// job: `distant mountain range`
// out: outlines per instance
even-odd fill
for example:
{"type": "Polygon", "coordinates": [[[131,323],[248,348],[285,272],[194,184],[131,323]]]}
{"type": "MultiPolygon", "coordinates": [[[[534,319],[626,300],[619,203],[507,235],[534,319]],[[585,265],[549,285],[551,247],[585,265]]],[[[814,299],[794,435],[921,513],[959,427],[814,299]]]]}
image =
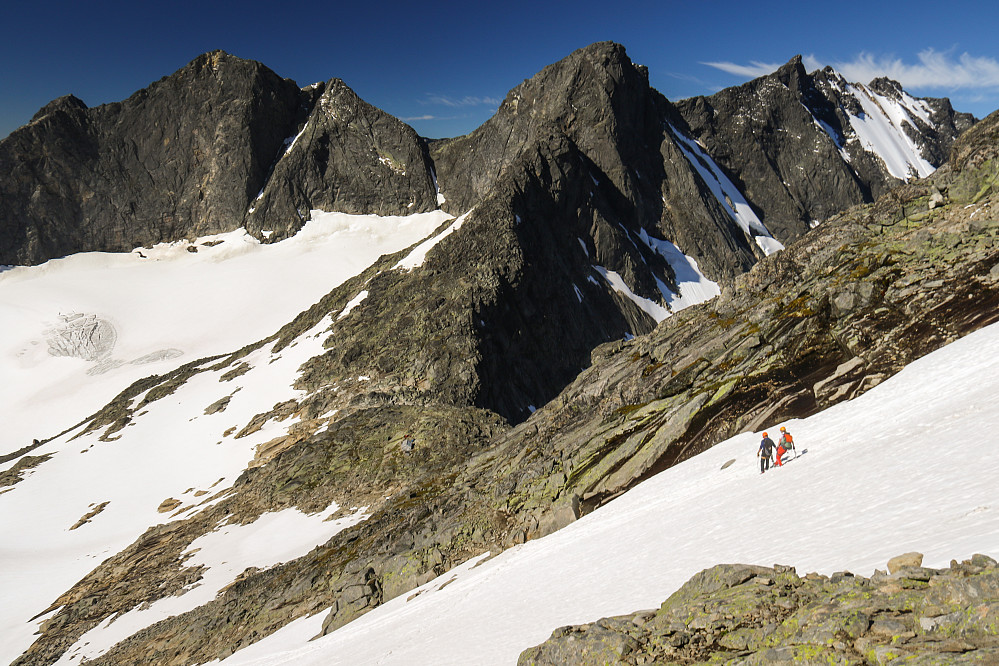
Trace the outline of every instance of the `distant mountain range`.
{"type": "Polygon", "coordinates": [[[863,393],[923,354],[996,320],[994,224],[970,216],[992,199],[995,122],[955,112],[946,99],[915,99],[894,82],[848,83],[830,69],[807,74],[798,56],[772,74],[710,96],[671,102],[654,90],[620,45],[604,42],[576,51],[510,91],[491,120],[466,136],[432,142],[358,97],[338,78],[303,89],[259,64],[212,51],[122,102],[89,109],[73,96],[56,99],[0,143],[0,263],[19,266],[0,274],[0,308],[7,301],[6,374],[32,391],[10,392],[3,418],[19,436],[0,447],[0,510],[7,532],[26,534],[24,561],[3,563],[24,578],[39,577],[38,562],[58,562],[39,593],[21,590],[1,620],[15,664],[102,663],[194,664],[224,657],[304,615],[325,612],[324,634],[476,555],[551,534],[650,476],[739,433],[812,413],[863,393]],[[250,539],[238,527],[273,519],[289,549],[272,562],[245,557],[238,572],[196,555],[205,539],[250,539]],[[38,499],[62,492],[66,501],[54,507],[38,499]]]}

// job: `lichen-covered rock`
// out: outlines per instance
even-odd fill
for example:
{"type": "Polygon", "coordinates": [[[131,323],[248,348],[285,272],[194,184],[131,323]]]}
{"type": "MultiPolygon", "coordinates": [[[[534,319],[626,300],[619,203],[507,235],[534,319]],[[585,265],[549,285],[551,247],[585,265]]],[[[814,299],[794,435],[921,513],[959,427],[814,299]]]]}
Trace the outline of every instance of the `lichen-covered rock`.
{"type": "Polygon", "coordinates": [[[942,570],[927,570],[930,586],[901,591],[892,585],[853,575],[800,577],[787,566],[719,565],[696,575],[668,599],[652,617],[646,612],[556,630],[547,642],[523,652],[518,664],[536,666],[567,664],[709,663],[736,666],[783,664],[886,664],[903,657],[905,664],[992,664],[999,650],[999,588],[999,568],[994,563],[978,566],[967,560],[942,570]],[[930,619],[921,616],[923,608],[945,608],[950,612],[930,619]],[[966,591],[973,588],[978,596],[972,601],[966,591]]]}

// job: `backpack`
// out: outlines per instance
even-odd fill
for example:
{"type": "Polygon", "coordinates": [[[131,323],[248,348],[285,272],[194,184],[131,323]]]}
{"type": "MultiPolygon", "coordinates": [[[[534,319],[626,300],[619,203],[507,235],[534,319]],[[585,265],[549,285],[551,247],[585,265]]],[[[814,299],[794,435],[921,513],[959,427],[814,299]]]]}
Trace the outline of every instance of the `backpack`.
{"type": "Polygon", "coordinates": [[[784,432],[781,437],[780,443],[786,450],[790,450],[794,449],[793,439],[790,433],[784,432]]]}

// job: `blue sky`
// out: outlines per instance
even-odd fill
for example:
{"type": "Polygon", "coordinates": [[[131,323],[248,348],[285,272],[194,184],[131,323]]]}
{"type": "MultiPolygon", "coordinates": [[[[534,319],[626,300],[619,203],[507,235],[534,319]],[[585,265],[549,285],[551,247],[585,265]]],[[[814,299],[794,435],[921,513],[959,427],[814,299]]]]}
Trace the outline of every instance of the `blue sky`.
{"type": "Polygon", "coordinates": [[[649,66],[651,84],[670,99],[706,94],[744,82],[802,53],[811,66],[831,64],[852,80],[864,82],[884,73],[900,80],[913,95],[950,97],[956,108],[982,117],[999,107],[999,3],[897,1],[829,4],[741,0],[524,2],[517,0],[483,6],[469,2],[303,2],[299,0],[227,2],[67,2],[56,0],[46,3],[19,2],[6,8],[0,30],[0,138],[27,121],[47,101],[71,92],[91,106],[119,100],[180,68],[203,52],[217,49],[260,62],[303,85],[339,76],[367,101],[410,123],[421,134],[431,137],[455,136],[472,130],[493,114],[509,89],[574,50],[598,40],[622,42],[635,62],[649,66]]]}

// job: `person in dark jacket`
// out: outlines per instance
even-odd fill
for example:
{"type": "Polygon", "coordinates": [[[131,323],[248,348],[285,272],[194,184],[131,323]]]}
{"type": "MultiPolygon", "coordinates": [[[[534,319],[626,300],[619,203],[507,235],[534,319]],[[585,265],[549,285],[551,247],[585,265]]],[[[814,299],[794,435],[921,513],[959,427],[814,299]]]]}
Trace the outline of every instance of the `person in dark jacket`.
{"type": "Polygon", "coordinates": [[[761,474],[768,470],[770,465],[770,461],[774,447],[774,442],[768,437],[768,433],[764,431],[763,436],[758,452],[761,462],[761,474]]]}

